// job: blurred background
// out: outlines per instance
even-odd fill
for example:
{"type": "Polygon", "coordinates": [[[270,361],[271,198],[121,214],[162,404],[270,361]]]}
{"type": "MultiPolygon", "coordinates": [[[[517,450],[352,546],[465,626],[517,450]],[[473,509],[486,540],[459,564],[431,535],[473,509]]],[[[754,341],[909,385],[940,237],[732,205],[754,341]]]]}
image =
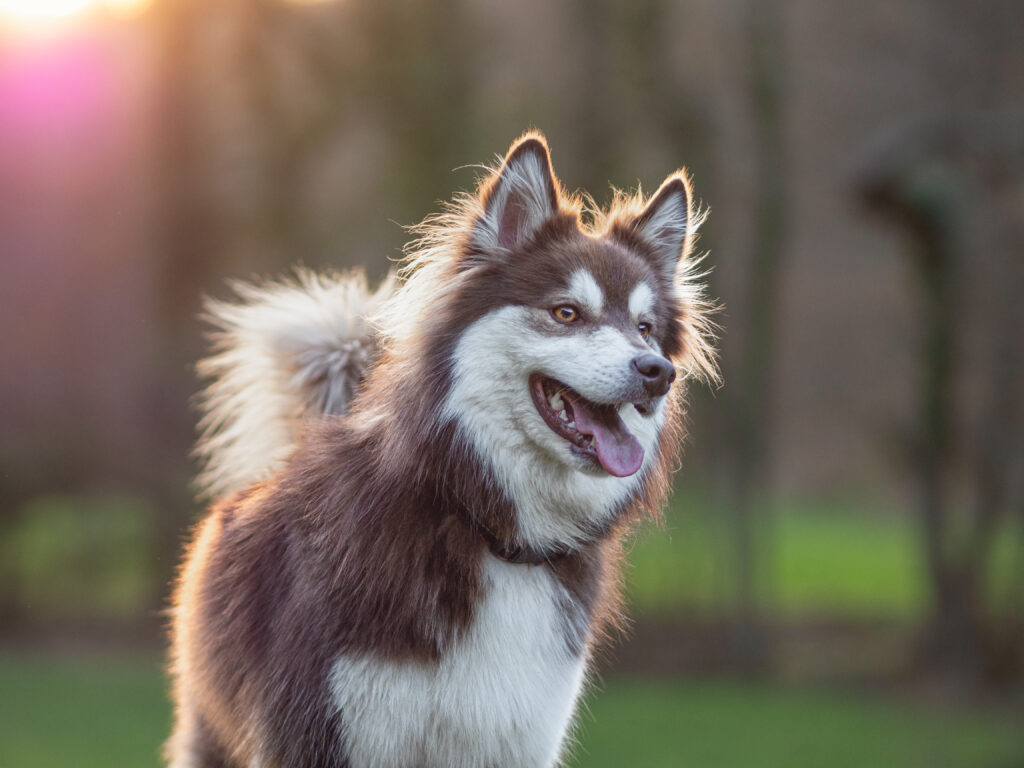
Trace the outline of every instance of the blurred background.
{"type": "Polygon", "coordinates": [[[627,589],[633,622],[628,638],[602,654],[601,671],[581,715],[572,766],[1024,766],[1024,130],[1024,5],[1017,0],[566,0],[324,0],[0,0],[0,691],[0,763],[6,766],[154,766],[171,718],[162,669],[163,608],[186,532],[201,513],[190,490],[196,359],[204,353],[201,296],[228,297],[227,279],[286,274],[293,264],[385,273],[417,221],[476,180],[472,164],[491,161],[530,125],[546,132],[563,183],[609,201],[612,186],[654,189],[667,173],[685,164],[710,215],[700,241],[722,311],[722,388],[691,393],[690,443],[664,527],[648,526],[633,539],[627,589]]]}

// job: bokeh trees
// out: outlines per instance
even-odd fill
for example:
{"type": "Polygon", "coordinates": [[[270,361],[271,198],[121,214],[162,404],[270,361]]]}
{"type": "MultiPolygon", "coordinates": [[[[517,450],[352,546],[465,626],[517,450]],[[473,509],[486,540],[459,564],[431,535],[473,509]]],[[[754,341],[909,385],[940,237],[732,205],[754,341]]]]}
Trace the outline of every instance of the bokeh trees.
{"type": "MultiPolygon", "coordinates": [[[[40,186],[40,177],[77,172],[63,160],[53,168],[25,151],[26,139],[0,119],[0,168],[10,193],[0,205],[0,234],[9,257],[0,262],[0,312],[14,373],[0,379],[2,513],[18,529],[31,502],[54,490],[72,496],[110,489],[138,494],[158,536],[160,584],[170,578],[182,531],[198,512],[188,492],[189,396],[198,387],[189,366],[202,351],[201,295],[226,293],[226,278],[281,274],[294,264],[385,272],[407,238],[403,229],[473,182],[473,163],[489,161],[527,126],[546,131],[564,181],[607,201],[611,185],[652,187],[671,170],[686,164],[711,215],[702,236],[714,292],[721,300],[723,390],[695,392],[683,484],[718,489],[706,520],[715,549],[710,601],[740,668],[772,669],[772,632],[780,623],[772,581],[776,523],[765,512],[779,500],[851,498],[890,517],[916,509],[935,614],[961,627],[991,599],[990,574],[1008,546],[1007,525],[1022,514],[1020,289],[1022,230],[1019,100],[1024,84],[1024,58],[1014,34],[1024,21],[1014,1],[807,3],[792,0],[595,2],[350,0],[312,4],[267,0],[155,0],[150,13],[102,39],[108,50],[132,50],[120,70],[136,68],[140,83],[127,99],[144,112],[120,158],[82,169],[87,188],[110,176],[97,209],[125,211],[113,220],[80,214],[78,199],[39,191],[37,224],[12,204],[40,186]],[[864,197],[898,220],[915,245],[866,217],[857,201],[864,197]],[[75,275],[75,286],[58,289],[57,273],[75,275]],[[881,132],[891,143],[863,154],[881,132]],[[137,207],[141,187],[155,202],[137,207]]],[[[69,122],[55,141],[79,159],[95,154],[95,139],[69,122]]],[[[1020,575],[1000,583],[1001,617],[1020,615],[1020,575]]],[[[1000,648],[1020,647],[1011,623],[1002,617],[984,632],[1000,648]]],[[[21,54],[7,46],[0,54],[0,86],[7,97],[21,54]]],[[[962,658],[959,640],[934,659],[962,658]]],[[[122,117],[110,113],[108,129],[124,128],[122,117]]],[[[3,606],[21,599],[8,589],[3,606]]]]}

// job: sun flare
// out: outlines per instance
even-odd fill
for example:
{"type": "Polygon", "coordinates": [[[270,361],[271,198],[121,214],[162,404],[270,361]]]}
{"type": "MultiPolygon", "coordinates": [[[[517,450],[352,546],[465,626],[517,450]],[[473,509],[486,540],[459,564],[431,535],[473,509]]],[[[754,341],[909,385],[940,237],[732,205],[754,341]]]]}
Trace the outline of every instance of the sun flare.
{"type": "Polygon", "coordinates": [[[36,19],[59,18],[71,15],[84,10],[90,6],[96,4],[95,0],[0,0],[0,14],[10,18],[36,19]]]}
{"type": "Polygon", "coordinates": [[[64,19],[93,10],[101,10],[119,13],[129,13],[140,10],[148,4],[150,0],[0,0],[0,21],[21,22],[29,24],[36,24],[64,19]]]}

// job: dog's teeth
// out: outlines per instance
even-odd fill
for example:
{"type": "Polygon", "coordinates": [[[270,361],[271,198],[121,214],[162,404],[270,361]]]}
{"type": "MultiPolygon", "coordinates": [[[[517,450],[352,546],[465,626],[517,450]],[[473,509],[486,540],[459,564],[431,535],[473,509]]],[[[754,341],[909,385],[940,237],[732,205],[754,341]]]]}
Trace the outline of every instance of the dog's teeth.
{"type": "Polygon", "coordinates": [[[549,402],[553,409],[557,411],[561,409],[563,405],[561,395],[558,393],[549,396],[549,402]]]}
{"type": "Polygon", "coordinates": [[[576,426],[574,421],[569,421],[567,425],[569,428],[573,428],[573,430],[576,426]]]}
{"type": "Polygon", "coordinates": [[[558,415],[562,421],[568,421],[568,417],[566,412],[565,410],[561,410],[558,415]]]}

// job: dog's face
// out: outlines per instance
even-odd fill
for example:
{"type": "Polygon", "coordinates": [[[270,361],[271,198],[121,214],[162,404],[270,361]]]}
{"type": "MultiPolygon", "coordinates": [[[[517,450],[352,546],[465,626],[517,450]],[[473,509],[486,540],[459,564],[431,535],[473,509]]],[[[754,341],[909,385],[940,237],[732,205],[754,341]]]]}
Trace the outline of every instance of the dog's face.
{"type": "Polygon", "coordinates": [[[677,279],[690,231],[690,195],[682,175],[671,176],[645,206],[608,222],[598,234],[581,227],[577,211],[566,205],[551,171],[546,146],[534,137],[515,144],[491,184],[482,191],[483,208],[462,255],[461,307],[470,319],[454,347],[452,387],[445,408],[517,501],[535,492],[573,516],[600,514],[600,508],[618,504],[640,485],[646,472],[655,464],[668,401],[687,342],[687,305],[677,279]]]}
{"type": "Polygon", "coordinates": [[[623,245],[591,239],[577,233],[523,255],[521,263],[486,281],[514,302],[492,310],[471,325],[458,346],[456,364],[474,384],[462,390],[480,387],[491,392],[488,419],[511,422],[515,437],[506,428],[502,439],[531,443],[526,448],[544,453],[548,459],[593,476],[626,478],[637,474],[654,451],[664,415],[665,400],[677,374],[672,362],[663,355],[659,341],[659,299],[653,273],[623,245]]]}

